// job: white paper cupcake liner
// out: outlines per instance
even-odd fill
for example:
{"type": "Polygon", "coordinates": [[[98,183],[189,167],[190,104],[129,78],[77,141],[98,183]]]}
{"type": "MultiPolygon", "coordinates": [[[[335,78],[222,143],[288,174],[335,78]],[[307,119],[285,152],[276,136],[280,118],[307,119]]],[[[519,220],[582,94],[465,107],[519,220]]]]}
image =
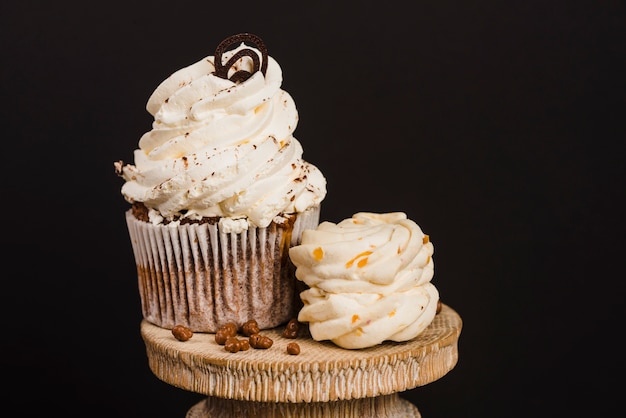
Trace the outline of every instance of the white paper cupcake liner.
{"type": "Polygon", "coordinates": [[[280,225],[273,223],[265,228],[252,227],[240,233],[221,233],[217,224],[156,225],[137,220],[129,209],[125,214],[137,268],[140,299],[144,318],[155,325],[170,329],[177,325],[183,325],[195,332],[216,332],[219,327],[229,321],[241,325],[252,318],[258,322],[260,329],[274,328],[296,317],[300,304],[299,294],[296,290],[295,268],[288,257],[288,247],[299,244],[303,229],[314,229],[318,226],[320,210],[319,206],[293,216],[296,220],[280,225]]]}

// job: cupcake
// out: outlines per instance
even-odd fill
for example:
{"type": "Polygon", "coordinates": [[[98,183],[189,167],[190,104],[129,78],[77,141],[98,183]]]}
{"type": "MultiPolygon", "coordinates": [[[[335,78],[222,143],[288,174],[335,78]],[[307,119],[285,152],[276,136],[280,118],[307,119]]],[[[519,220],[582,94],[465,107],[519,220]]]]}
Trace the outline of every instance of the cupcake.
{"type": "Polygon", "coordinates": [[[124,181],[120,191],[130,206],[125,215],[136,264],[143,318],[156,325],[168,329],[181,324],[196,332],[214,332],[226,322],[241,324],[254,318],[261,330],[276,327],[296,316],[301,303],[296,292],[295,268],[288,256],[288,249],[300,242],[302,230],[316,227],[319,223],[320,205],[326,194],[326,180],[317,167],[303,160],[301,143],[292,135],[299,119],[293,98],[282,88],[282,67],[268,54],[263,40],[252,34],[244,33],[231,36],[220,43],[212,55],[175,72],[160,84],[148,100],[147,109],[154,118],[151,129],[140,138],[134,153],[134,163],[114,162],[115,171],[124,181]]]}
{"type": "Polygon", "coordinates": [[[315,229],[304,231],[301,242],[289,250],[290,257],[296,268],[296,277],[309,287],[299,294],[304,304],[298,315],[298,321],[308,324],[311,337],[316,341],[328,340],[345,349],[359,349],[375,346],[385,341],[408,341],[418,336],[433,320],[440,306],[438,291],[431,282],[434,274],[433,245],[417,224],[401,212],[381,213],[360,212],[338,223],[323,222],[315,229]]]}

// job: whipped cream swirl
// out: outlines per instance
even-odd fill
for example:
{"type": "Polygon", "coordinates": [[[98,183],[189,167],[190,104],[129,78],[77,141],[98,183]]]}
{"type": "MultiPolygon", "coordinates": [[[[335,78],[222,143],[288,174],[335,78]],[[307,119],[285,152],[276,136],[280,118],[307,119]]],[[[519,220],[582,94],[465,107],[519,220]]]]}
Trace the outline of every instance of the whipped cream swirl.
{"type": "Polygon", "coordinates": [[[419,335],[432,321],[436,315],[439,293],[431,281],[434,274],[433,245],[418,225],[401,212],[379,214],[362,211],[338,223],[323,222],[314,230],[304,230],[301,244],[290,249],[290,257],[296,268],[296,277],[310,287],[300,294],[304,307],[299,311],[298,321],[308,322],[311,335],[317,341],[330,340],[340,347],[351,349],[366,348],[387,341],[407,341],[419,335]]]}
{"type": "MultiPolygon", "coordinates": [[[[128,202],[143,202],[149,209],[152,223],[183,218],[222,217],[247,220],[249,224],[264,228],[278,215],[302,212],[320,203],[326,195],[326,180],[318,168],[302,159],[303,148],[293,134],[298,122],[298,113],[292,97],[282,89],[282,71],[277,62],[269,56],[265,75],[260,71],[253,72],[253,60],[248,56],[243,56],[229,69],[230,74],[243,69],[253,74],[244,81],[236,82],[215,75],[214,55],[208,57],[177,71],[159,85],[148,100],[147,109],[154,118],[152,129],[139,139],[139,148],[134,151],[134,164],[116,163],[116,171],[125,181],[121,192],[128,202]]],[[[243,48],[249,48],[260,55],[258,49],[242,44],[236,48],[223,54],[223,58],[227,59],[243,48]]]]}

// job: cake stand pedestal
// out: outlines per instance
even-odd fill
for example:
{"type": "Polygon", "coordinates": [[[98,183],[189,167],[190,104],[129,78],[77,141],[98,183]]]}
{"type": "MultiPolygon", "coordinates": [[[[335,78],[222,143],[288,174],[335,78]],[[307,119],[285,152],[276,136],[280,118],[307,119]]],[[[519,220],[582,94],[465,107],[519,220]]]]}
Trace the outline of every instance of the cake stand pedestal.
{"type": "Polygon", "coordinates": [[[342,349],[329,342],[318,342],[312,339],[305,326],[296,340],[282,337],[282,327],[260,332],[273,340],[273,345],[267,349],[253,349],[231,353],[216,342],[212,333],[195,333],[190,340],[183,342],[176,340],[168,329],[161,328],[143,320],[141,324],[141,334],[146,346],[150,369],[157,377],[170,385],[208,396],[188,410],[186,418],[231,417],[295,418],[350,417],[359,418],[370,417],[421,418],[418,407],[400,397],[398,393],[432,382],[442,377],[456,365],[458,358],[458,341],[462,326],[462,318],[452,309],[443,303],[442,309],[427,329],[415,339],[403,343],[387,342],[367,349],[353,350],[342,349]],[[288,355],[286,347],[289,342],[297,342],[301,350],[299,355],[288,355]]]}

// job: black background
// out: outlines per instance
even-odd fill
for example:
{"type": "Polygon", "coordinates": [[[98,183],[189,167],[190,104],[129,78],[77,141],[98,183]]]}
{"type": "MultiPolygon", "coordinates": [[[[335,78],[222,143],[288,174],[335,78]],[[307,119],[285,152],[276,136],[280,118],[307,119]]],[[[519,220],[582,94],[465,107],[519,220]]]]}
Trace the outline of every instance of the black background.
{"type": "Polygon", "coordinates": [[[322,209],[323,220],[338,221],[360,211],[403,211],[429,234],[435,246],[435,283],[444,301],[464,318],[457,366],[440,380],[401,394],[416,404],[425,418],[559,416],[612,416],[607,411],[621,407],[624,314],[624,134],[626,6],[623,1],[584,1],[248,2],[95,2],[22,0],[0,4],[0,79],[2,107],[2,206],[4,225],[4,266],[2,362],[5,408],[18,407],[26,417],[42,411],[65,412],[65,416],[180,417],[203,396],[164,384],[150,372],[139,328],[141,317],[134,262],[123,216],[127,206],[120,193],[121,181],[114,173],[113,161],[130,161],[139,138],[153,122],[144,105],[155,87],[172,72],[213,53],[219,40],[244,30],[260,35],[283,70],[283,88],[293,96],[301,116],[295,135],[304,147],[304,158],[318,166],[327,178],[329,190],[322,209]]]}

